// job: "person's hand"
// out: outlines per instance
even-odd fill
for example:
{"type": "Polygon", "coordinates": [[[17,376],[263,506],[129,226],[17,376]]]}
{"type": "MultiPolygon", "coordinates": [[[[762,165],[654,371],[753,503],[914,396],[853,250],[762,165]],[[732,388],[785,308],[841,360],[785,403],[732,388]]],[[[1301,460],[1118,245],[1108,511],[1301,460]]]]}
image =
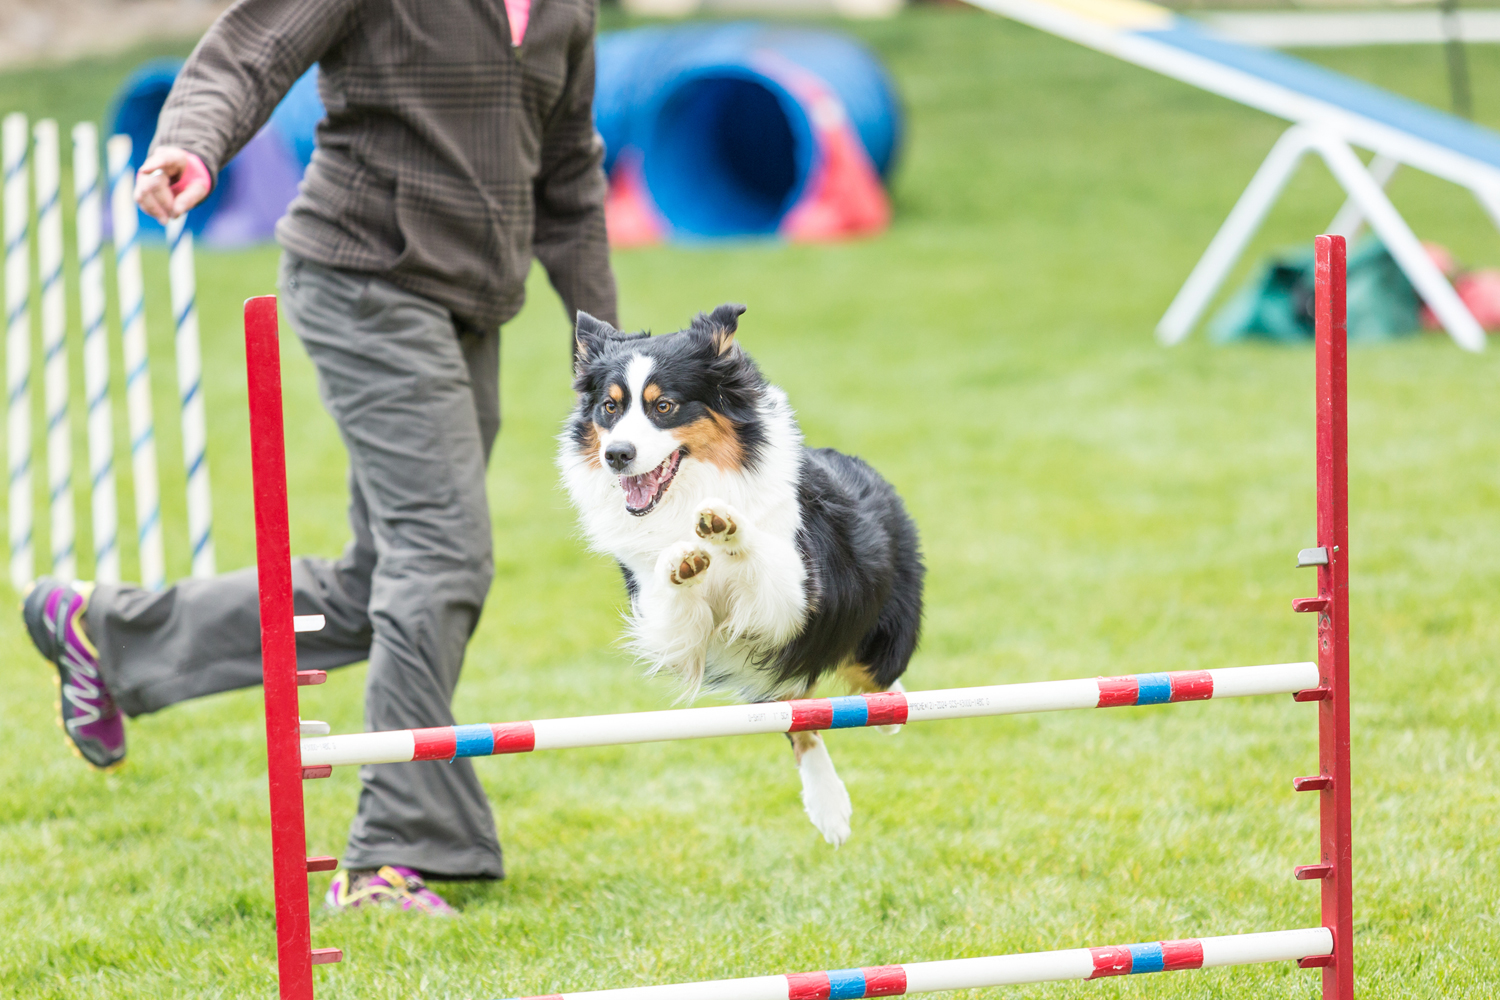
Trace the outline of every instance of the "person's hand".
{"type": "Polygon", "coordinates": [[[211,189],[211,177],[202,161],[195,154],[177,147],[161,147],[150,154],[137,173],[134,195],[135,200],[142,210],[164,224],[171,219],[181,216],[203,200],[211,189]]]}

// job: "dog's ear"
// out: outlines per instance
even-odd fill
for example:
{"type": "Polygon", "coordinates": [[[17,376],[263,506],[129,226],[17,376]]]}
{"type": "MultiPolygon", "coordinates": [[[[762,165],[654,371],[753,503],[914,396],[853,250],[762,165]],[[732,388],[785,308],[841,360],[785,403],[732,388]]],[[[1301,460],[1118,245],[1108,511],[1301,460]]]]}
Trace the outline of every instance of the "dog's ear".
{"type": "Polygon", "coordinates": [[[619,333],[608,323],[580,310],[577,314],[573,355],[575,371],[579,371],[590,361],[600,355],[607,340],[619,333]]]}
{"type": "Polygon", "coordinates": [[[691,329],[708,336],[714,355],[722,355],[730,351],[735,345],[734,337],[737,330],[738,317],[746,311],[744,304],[728,303],[718,307],[708,314],[700,313],[692,320],[691,329]]]}

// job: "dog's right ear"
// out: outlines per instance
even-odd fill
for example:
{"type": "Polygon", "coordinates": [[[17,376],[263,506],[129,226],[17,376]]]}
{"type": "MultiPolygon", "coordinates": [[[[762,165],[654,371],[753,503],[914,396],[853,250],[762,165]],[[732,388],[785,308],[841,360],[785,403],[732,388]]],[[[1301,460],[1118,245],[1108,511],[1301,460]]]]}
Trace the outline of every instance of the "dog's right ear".
{"type": "Polygon", "coordinates": [[[573,355],[575,371],[579,371],[592,359],[598,357],[607,341],[619,332],[609,324],[581,310],[577,314],[573,355]]]}

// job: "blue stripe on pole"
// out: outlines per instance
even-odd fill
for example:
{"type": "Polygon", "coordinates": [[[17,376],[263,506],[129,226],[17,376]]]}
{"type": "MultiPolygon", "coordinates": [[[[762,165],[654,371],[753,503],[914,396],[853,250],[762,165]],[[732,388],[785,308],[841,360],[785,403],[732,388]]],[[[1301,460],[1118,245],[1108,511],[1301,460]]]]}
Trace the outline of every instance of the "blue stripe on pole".
{"type": "Polygon", "coordinates": [[[865,996],[866,983],[862,969],[847,969],[845,970],[832,970],[827,973],[830,986],[829,1000],[859,1000],[865,996]]]}
{"type": "Polygon", "coordinates": [[[195,559],[200,554],[210,541],[211,533],[211,525],[210,528],[206,528],[202,536],[193,544],[192,550],[192,554],[195,559]]]}
{"type": "Polygon", "coordinates": [[[79,261],[79,269],[82,270],[99,261],[101,253],[101,246],[96,245],[79,261]]]}
{"type": "Polygon", "coordinates": [[[1171,685],[1170,676],[1166,673],[1138,674],[1139,692],[1136,705],[1151,705],[1168,703],[1171,699],[1171,685]]]}
{"type": "Polygon", "coordinates": [[[830,729],[865,727],[868,720],[868,704],[864,698],[856,696],[829,698],[832,709],[832,719],[830,729]]]}
{"type": "Polygon", "coordinates": [[[53,558],[54,564],[72,556],[74,552],[74,543],[71,540],[62,550],[53,552],[53,558]]]}
{"type": "Polygon", "coordinates": [[[109,476],[112,472],[112,460],[106,460],[102,466],[92,475],[91,484],[94,489],[98,489],[105,477],[109,476]]]}
{"type": "Polygon", "coordinates": [[[59,206],[58,200],[59,196],[58,191],[54,190],[50,195],[48,201],[38,207],[36,213],[39,220],[44,217],[50,212],[58,210],[59,206]]]}
{"type": "Polygon", "coordinates": [[[139,449],[152,440],[154,435],[152,428],[147,428],[136,440],[132,442],[131,450],[132,454],[136,453],[139,449]]]}
{"type": "Polygon", "coordinates": [[[132,234],[128,240],[122,245],[116,245],[116,254],[117,260],[122,259],[129,251],[135,247],[139,238],[139,232],[132,234]]]}
{"type": "Polygon", "coordinates": [[[108,403],[109,398],[108,385],[101,392],[88,402],[88,409],[91,413],[99,407],[108,403]]]}
{"type": "Polygon", "coordinates": [[[494,743],[494,733],[490,726],[485,724],[455,726],[455,758],[493,755],[494,743]]]}
{"type": "Polygon", "coordinates": [[[99,190],[98,184],[97,174],[95,178],[83,192],[78,194],[76,199],[80,204],[86,201],[99,190]]]}
{"type": "Polygon", "coordinates": [[[181,404],[185,409],[199,391],[201,385],[201,381],[195,381],[183,395],[181,404]]]}
{"type": "Polygon", "coordinates": [[[115,549],[116,543],[116,537],[110,536],[97,545],[95,555],[96,564],[115,549]]]}
{"type": "Polygon", "coordinates": [[[50,290],[52,286],[58,283],[61,279],[62,274],[61,265],[57,269],[43,279],[41,283],[41,290],[43,294],[50,290]]]}
{"type": "Polygon", "coordinates": [[[136,368],[127,374],[126,382],[127,386],[146,373],[148,368],[148,358],[143,358],[136,368]]]}
{"type": "Polygon", "coordinates": [[[159,519],[159,509],[152,509],[147,515],[140,525],[138,532],[138,538],[144,540],[156,524],[159,519]]]}
{"type": "Polygon", "coordinates": [[[11,544],[13,552],[13,557],[18,552],[29,548],[32,540],[32,530],[28,527],[24,534],[18,539],[12,539],[11,544]]]}
{"type": "Polygon", "coordinates": [[[28,235],[28,225],[22,225],[14,239],[6,244],[6,254],[8,255],[12,253],[19,252],[22,246],[26,243],[28,235]]]}
{"type": "Polygon", "coordinates": [[[47,428],[49,432],[55,429],[66,419],[68,411],[65,404],[63,407],[49,416],[48,424],[47,428]]]}
{"type": "Polygon", "coordinates": [[[190,481],[203,466],[205,461],[205,452],[199,452],[193,459],[187,472],[187,477],[190,481]]]}
{"type": "Polygon", "coordinates": [[[55,358],[64,350],[66,343],[65,339],[61,338],[48,347],[45,356],[45,361],[50,362],[55,358]]]}
{"type": "Polygon", "coordinates": [[[14,162],[6,166],[4,179],[7,183],[14,179],[26,166],[28,156],[23,152],[21,156],[14,162]]]}
{"type": "Polygon", "coordinates": [[[21,460],[19,464],[13,467],[10,472],[10,480],[13,484],[22,476],[29,472],[31,463],[29,454],[21,460]]]}
{"type": "Polygon", "coordinates": [[[12,326],[22,321],[27,312],[29,305],[29,299],[23,297],[23,300],[13,309],[8,313],[7,319],[8,325],[12,326]]]}
{"type": "Polygon", "coordinates": [[[1165,964],[1163,947],[1158,941],[1153,943],[1133,944],[1127,946],[1132,956],[1131,974],[1162,972],[1165,964]]]}
{"type": "Polygon", "coordinates": [[[22,396],[27,392],[29,384],[29,375],[23,374],[21,378],[15,385],[11,387],[9,394],[9,402],[12,407],[19,403],[22,396]]]}
{"type": "Polygon", "coordinates": [[[103,331],[104,327],[104,318],[102,314],[87,327],[84,333],[84,339],[87,341],[103,331]]]}
{"type": "Polygon", "coordinates": [[[180,328],[195,308],[196,300],[193,296],[188,302],[182,311],[176,318],[176,326],[180,328]]]}
{"type": "Polygon", "coordinates": [[[71,482],[71,478],[69,474],[56,483],[51,491],[50,498],[53,503],[56,503],[61,496],[70,488],[71,482]]]}
{"type": "Polygon", "coordinates": [[[121,324],[122,331],[127,330],[138,320],[142,317],[144,305],[142,300],[137,300],[133,305],[130,311],[125,317],[121,324]]]}

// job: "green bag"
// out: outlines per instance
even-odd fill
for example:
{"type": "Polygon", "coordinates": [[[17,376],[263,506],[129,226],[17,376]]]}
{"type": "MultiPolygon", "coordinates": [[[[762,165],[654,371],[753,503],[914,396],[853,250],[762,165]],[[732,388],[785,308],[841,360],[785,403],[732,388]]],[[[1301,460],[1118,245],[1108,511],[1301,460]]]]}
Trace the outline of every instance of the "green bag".
{"type": "MultiPolygon", "coordinates": [[[[1221,308],[1210,323],[1210,332],[1215,343],[1254,338],[1290,343],[1311,341],[1314,337],[1314,262],[1312,252],[1298,249],[1272,258],[1221,308]]],[[[1349,341],[1383,341],[1419,332],[1419,296],[1380,240],[1370,237],[1360,242],[1347,257],[1347,326],[1349,341]]]]}

